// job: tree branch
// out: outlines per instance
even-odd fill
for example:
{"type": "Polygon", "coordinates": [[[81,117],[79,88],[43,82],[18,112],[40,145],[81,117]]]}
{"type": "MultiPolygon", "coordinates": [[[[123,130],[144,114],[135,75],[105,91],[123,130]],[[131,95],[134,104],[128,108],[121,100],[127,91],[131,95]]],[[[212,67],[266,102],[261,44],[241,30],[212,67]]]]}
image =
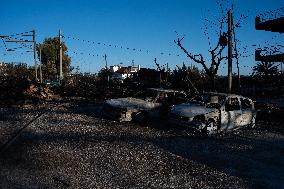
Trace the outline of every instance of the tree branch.
{"type": "Polygon", "coordinates": [[[214,72],[214,74],[218,74],[217,73],[219,66],[223,59],[228,59],[227,55],[226,57],[221,57],[221,53],[220,56],[218,59],[214,72]]]}
{"type": "Polygon", "coordinates": [[[188,57],[197,63],[200,63],[203,67],[207,74],[210,75],[210,71],[206,65],[204,60],[202,54],[194,55],[190,54],[182,45],[181,42],[184,38],[184,37],[181,39],[177,38],[179,39],[176,41],[174,41],[184,52],[187,56],[188,57]],[[200,59],[195,58],[197,57],[200,57],[200,59]]]}

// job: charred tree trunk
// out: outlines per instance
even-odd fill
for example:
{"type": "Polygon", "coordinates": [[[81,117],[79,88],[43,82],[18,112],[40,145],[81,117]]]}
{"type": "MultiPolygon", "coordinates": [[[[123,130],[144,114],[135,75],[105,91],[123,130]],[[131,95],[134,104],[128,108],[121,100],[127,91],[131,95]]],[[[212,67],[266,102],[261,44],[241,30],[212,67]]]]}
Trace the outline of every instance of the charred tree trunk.
{"type": "Polygon", "coordinates": [[[219,66],[223,59],[227,59],[227,57],[222,57],[222,51],[224,50],[225,46],[221,46],[219,42],[216,47],[212,50],[210,50],[211,56],[212,56],[211,61],[211,66],[209,67],[207,67],[203,58],[202,54],[194,55],[193,55],[186,50],[182,45],[181,42],[183,39],[184,38],[180,39],[179,38],[177,39],[179,40],[175,41],[180,48],[184,51],[188,58],[189,58],[195,62],[201,64],[203,67],[210,80],[212,89],[212,91],[216,91],[216,86],[215,77],[217,73],[219,66]]]}
{"type": "Polygon", "coordinates": [[[214,91],[215,93],[216,89],[216,82],[215,75],[210,75],[211,87],[212,91],[214,91]]]}

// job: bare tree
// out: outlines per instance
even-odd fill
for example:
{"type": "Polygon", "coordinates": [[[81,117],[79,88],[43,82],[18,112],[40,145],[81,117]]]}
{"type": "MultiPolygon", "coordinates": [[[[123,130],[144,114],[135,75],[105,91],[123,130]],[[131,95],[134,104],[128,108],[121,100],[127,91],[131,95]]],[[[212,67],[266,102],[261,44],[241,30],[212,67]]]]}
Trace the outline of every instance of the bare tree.
{"type": "MultiPolygon", "coordinates": [[[[204,59],[204,56],[201,54],[195,54],[195,55],[191,53],[186,50],[182,43],[183,38],[178,37],[178,39],[174,41],[184,52],[187,56],[189,58],[195,62],[202,65],[205,72],[211,80],[212,86],[213,91],[216,89],[215,78],[217,74],[220,65],[223,60],[228,58],[227,56],[223,56],[223,52],[227,45],[227,40],[228,32],[223,32],[223,25],[228,23],[227,18],[227,12],[234,9],[230,2],[226,0],[217,0],[216,3],[220,6],[221,14],[220,18],[213,16],[212,17],[217,19],[214,21],[205,19],[206,23],[208,23],[218,28],[215,31],[217,35],[217,40],[218,38],[217,45],[213,48],[211,48],[211,40],[209,36],[208,27],[206,24],[203,30],[205,35],[207,35],[208,42],[210,47],[209,52],[211,56],[211,61],[208,65],[204,59]],[[225,5],[228,8],[224,8],[225,5]]],[[[234,45],[234,49],[235,53],[233,56],[237,60],[236,62],[238,70],[238,76],[239,74],[239,58],[240,54],[238,51],[236,43],[241,41],[236,39],[235,28],[239,28],[242,22],[246,20],[247,16],[240,14],[239,18],[233,24],[234,45]]]]}
{"type": "Polygon", "coordinates": [[[181,43],[184,38],[185,37],[179,38],[174,42],[184,51],[184,52],[187,56],[189,58],[195,62],[201,64],[206,73],[209,77],[211,81],[212,85],[212,89],[215,90],[216,87],[215,82],[215,78],[217,74],[219,67],[223,59],[227,59],[227,57],[222,55],[222,53],[226,46],[225,44],[227,43],[226,35],[224,32],[221,36],[220,34],[220,38],[215,48],[210,50],[209,51],[211,55],[211,62],[210,66],[207,66],[206,62],[204,59],[202,54],[200,54],[194,55],[188,52],[181,43]]]}

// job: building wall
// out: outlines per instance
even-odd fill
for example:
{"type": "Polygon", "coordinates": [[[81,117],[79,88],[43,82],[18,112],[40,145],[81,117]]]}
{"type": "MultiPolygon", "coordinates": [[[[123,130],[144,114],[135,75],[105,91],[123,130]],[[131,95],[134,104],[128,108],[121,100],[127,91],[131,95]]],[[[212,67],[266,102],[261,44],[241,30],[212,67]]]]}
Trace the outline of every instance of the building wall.
{"type": "Polygon", "coordinates": [[[126,67],[122,67],[118,65],[113,65],[115,66],[110,66],[110,70],[112,73],[112,78],[119,79],[123,80],[127,78],[132,78],[133,76],[133,74],[137,73],[140,69],[140,68],[139,64],[138,67],[130,66],[126,67]],[[128,73],[124,73],[124,71],[119,70],[122,68],[127,71],[125,71],[126,72],[128,73]]]}

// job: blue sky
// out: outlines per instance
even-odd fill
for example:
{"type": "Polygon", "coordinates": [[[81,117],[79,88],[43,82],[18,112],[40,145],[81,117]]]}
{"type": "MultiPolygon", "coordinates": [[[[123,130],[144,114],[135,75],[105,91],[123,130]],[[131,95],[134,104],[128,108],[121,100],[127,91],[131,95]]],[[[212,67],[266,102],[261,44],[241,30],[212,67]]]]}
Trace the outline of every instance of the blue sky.
{"type": "MultiPolygon", "coordinates": [[[[8,1],[1,0],[0,20],[1,28],[0,35],[9,35],[22,32],[36,30],[38,42],[42,42],[46,37],[52,37],[58,34],[60,28],[63,33],[65,42],[69,48],[69,54],[72,58],[72,66],[79,66],[82,72],[96,72],[104,66],[104,60],[102,56],[106,53],[109,65],[121,63],[126,66],[131,64],[132,60],[143,67],[155,68],[154,57],[162,65],[168,63],[172,69],[177,65],[182,65],[183,61],[187,65],[198,65],[187,58],[174,42],[177,37],[175,30],[181,35],[185,35],[183,42],[184,46],[191,52],[197,54],[201,53],[209,61],[209,47],[207,38],[202,29],[206,23],[205,19],[215,22],[220,15],[220,9],[214,0],[107,0],[79,1],[70,0],[62,1],[51,0],[47,1],[12,0],[8,1]],[[81,40],[74,40],[66,37],[77,38],[81,40]],[[82,40],[92,41],[87,42],[82,40]]],[[[240,13],[248,16],[242,27],[237,30],[237,38],[241,41],[238,45],[241,50],[246,46],[250,49],[246,55],[253,55],[245,58],[240,58],[241,74],[251,74],[251,68],[255,63],[253,54],[254,48],[250,45],[264,46],[266,41],[270,41],[268,45],[283,44],[284,39],[282,34],[260,31],[256,31],[254,27],[254,20],[256,15],[280,8],[284,6],[284,0],[235,0],[228,3],[234,3],[235,11],[235,19],[239,18],[240,13]]],[[[33,54],[18,50],[13,52],[6,52],[4,45],[0,40],[0,61],[28,62],[29,66],[33,64],[33,54]]],[[[212,43],[216,42],[217,37],[214,29],[219,29],[211,24],[207,24],[211,27],[209,36],[212,43]]],[[[225,61],[220,68],[219,75],[226,75],[227,71],[225,61]]],[[[8,44],[12,48],[17,46],[8,44]]]]}

